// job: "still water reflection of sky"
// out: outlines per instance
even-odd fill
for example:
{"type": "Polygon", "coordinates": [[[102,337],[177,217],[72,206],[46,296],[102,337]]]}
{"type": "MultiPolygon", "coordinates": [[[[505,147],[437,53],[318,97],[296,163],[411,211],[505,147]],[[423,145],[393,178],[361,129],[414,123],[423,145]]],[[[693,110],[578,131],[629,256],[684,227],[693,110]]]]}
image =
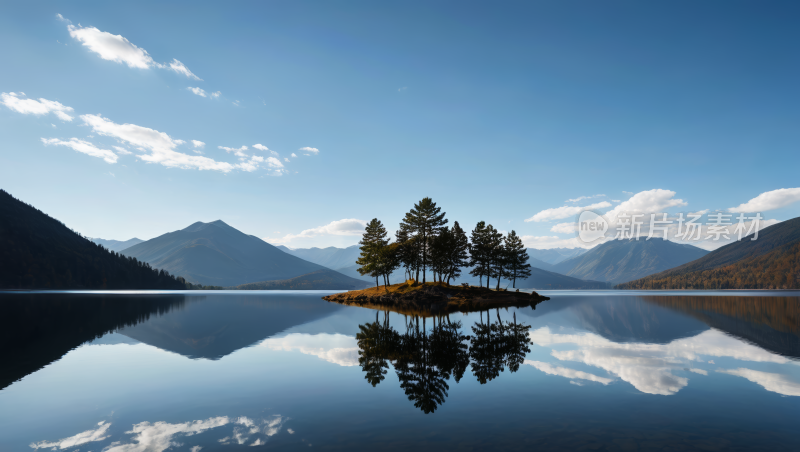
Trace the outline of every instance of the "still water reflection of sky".
{"type": "MultiPolygon", "coordinates": [[[[800,446],[795,423],[800,410],[800,329],[797,325],[800,299],[793,297],[646,296],[551,294],[552,299],[536,307],[463,314],[437,320],[438,326],[461,322],[460,331],[476,342],[475,325],[497,325],[502,340],[504,325],[528,325],[529,350],[517,371],[500,361],[500,375],[482,385],[470,366],[459,381],[438,371],[432,318],[420,320],[420,335],[416,337],[415,320],[399,314],[331,304],[319,299],[319,294],[212,294],[188,296],[168,312],[117,329],[77,348],[0,390],[0,450],[138,451],[217,450],[257,447],[277,449],[468,448],[527,449],[593,448],[674,449],[796,449],[800,446]],[[371,324],[404,340],[418,338],[419,353],[403,350],[386,354],[385,379],[374,386],[364,376],[365,342],[357,339],[361,326],[371,324]],[[427,378],[443,380],[446,388],[436,410],[427,414],[415,405],[407,378],[394,371],[398,359],[405,359],[423,393],[427,378]]],[[[29,355],[44,353],[41,347],[30,350],[29,355]]]]}

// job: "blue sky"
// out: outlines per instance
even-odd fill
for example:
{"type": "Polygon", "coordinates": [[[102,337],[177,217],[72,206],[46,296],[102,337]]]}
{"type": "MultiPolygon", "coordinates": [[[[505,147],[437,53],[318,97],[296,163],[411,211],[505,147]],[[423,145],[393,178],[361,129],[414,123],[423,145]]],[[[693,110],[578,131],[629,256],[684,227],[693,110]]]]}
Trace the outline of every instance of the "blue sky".
{"type": "Polygon", "coordinates": [[[63,2],[9,3],[0,6],[0,94],[0,182],[1,187],[87,236],[111,239],[150,238],[202,221],[220,219],[249,234],[294,247],[356,244],[359,221],[378,217],[392,230],[415,201],[429,195],[466,229],[482,219],[503,230],[515,229],[532,247],[572,246],[575,234],[556,228],[576,215],[556,219],[550,209],[608,204],[595,209],[606,212],[640,194],[631,204],[643,208],[669,206],[668,212],[726,209],[746,204],[776,222],[800,216],[800,179],[797,175],[800,135],[800,29],[795,25],[799,7],[793,2],[565,2],[286,2],[217,4],[200,2],[70,3],[63,2]]]}

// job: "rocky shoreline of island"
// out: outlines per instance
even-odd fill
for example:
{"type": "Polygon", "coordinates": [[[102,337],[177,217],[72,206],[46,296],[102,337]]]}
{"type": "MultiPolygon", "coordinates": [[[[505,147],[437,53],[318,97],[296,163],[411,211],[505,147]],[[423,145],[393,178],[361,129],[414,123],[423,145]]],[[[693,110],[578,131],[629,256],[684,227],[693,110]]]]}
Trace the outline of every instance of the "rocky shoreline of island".
{"type": "Polygon", "coordinates": [[[330,302],[379,309],[386,309],[398,312],[421,315],[441,315],[453,312],[470,312],[505,307],[517,307],[534,306],[550,298],[534,292],[526,292],[488,289],[484,287],[463,285],[453,286],[438,282],[420,283],[409,281],[405,283],[388,286],[373,287],[368,289],[338,293],[321,297],[330,302]]]}

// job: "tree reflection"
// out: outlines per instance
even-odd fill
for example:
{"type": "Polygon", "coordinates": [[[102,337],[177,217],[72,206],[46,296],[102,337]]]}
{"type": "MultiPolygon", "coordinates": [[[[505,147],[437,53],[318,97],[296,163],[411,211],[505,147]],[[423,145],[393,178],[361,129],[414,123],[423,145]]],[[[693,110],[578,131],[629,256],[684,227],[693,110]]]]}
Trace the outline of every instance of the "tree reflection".
{"type": "Polygon", "coordinates": [[[512,322],[501,320],[499,310],[496,310],[496,322],[490,322],[489,312],[481,313],[481,320],[471,327],[474,336],[463,335],[461,322],[452,322],[448,316],[427,318],[416,316],[404,318],[405,333],[401,334],[391,327],[389,311],[385,312],[382,322],[377,312],[375,322],[359,325],[360,332],[356,336],[359,348],[359,361],[367,381],[374,386],[383,381],[392,362],[402,389],[415,406],[427,414],[432,413],[445,401],[449,390],[448,380],[453,378],[458,384],[471,362],[472,373],[481,384],[491,381],[507,368],[512,372],[517,371],[530,349],[529,326],[517,323],[515,313],[512,322]],[[430,320],[432,326],[429,331],[426,323],[430,320]]]}

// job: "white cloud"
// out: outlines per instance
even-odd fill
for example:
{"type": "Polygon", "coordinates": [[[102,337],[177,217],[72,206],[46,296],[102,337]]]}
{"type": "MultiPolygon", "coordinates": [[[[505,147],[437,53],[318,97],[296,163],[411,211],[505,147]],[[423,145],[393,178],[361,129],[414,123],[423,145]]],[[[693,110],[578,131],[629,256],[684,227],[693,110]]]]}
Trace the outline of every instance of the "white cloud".
{"type": "Polygon", "coordinates": [[[752,382],[759,384],[767,390],[773,392],[787,396],[800,396],[800,382],[794,381],[784,375],[742,368],[730,370],[717,369],[717,372],[743,377],[752,382]]]}
{"type": "Polygon", "coordinates": [[[249,150],[247,146],[242,146],[239,148],[233,148],[221,146],[218,146],[218,148],[224,150],[229,153],[233,152],[235,156],[242,158],[246,158],[250,156],[243,151],[249,150]]]}
{"type": "Polygon", "coordinates": [[[132,154],[131,152],[124,148],[119,146],[112,146],[117,152],[118,153],[122,155],[128,155],[132,154]]]}
{"type": "Polygon", "coordinates": [[[65,449],[92,442],[105,440],[108,436],[106,433],[111,424],[104,421],[100,421],[96,429],[85,431],[76,435],[53,442],[47,441],[43,441],[36,443],[31,443],[29,446],[34,449],[44,448],[53,449],[65,449]]]}
{"type": "MultiPolygon", "coordinates": [[[[116,35],[102,31],[94,27],[87,27],[75,26],[70,23],[67,28],[71,37],[80,42],[91,51],[97,54],[103,59],[126,64],[132,68],[147,69],[153,67],[168,69],[195,80],[202,80],[194,74],[182,63],[175,58],[169,63],[161,64],[154,61],[147,51],[137,46],[121,35],[116,35]]],[[[58,15],[59,19],[70,22],[62,16],[58,15]]]]}
{"type": "Polygon", "coordinates": [[[309,147],[302,147],[304,148],[300,148],[299,151],[306,152],[308,153],[305,155],[309,155],[313,154],[316,155],[320,152],[319,151],[317,148],[309,147]]]}
{"type": "Polygon", "coordinates": [[[217,98],[221,96],[221,92],[219,91],[209,94],[213,98],[217,98]]]}
{"type": "Polygon", "coordinates": [[[72,22],[62,16],[59,12],[57,15],[56,13],[56,18],[60,21],[70,23],[72,22]]]}
{"type": "Polygon", "coordinates": [[[324,333],[312,335],[308,334],[292,333],[280,338],[270,338],[263,341],[260,345],[272,350],[297,351],[304,354],[316,356],[321,359],[342,366],[358,366],[358,347],[355,338],[340,334],[328,334],[324,333]]]}
{"type": "Polygon", "coordinates": [[[273,156],[278,157],[279,155],[277,152],[269,149],[267,147],[260,144],[256,144],[252,146],[255,150],[256,149],[263,151],[269,151],[273,156]]]}
{"type": "Polygon", "coordinates": [[[147,51],[138,47],[120,35],[114,35],[110,33],[101,31],[94,27],[85,27],[81,28],[70,24],[68,28],[70,36],[80,42],[91,51],[97,54],[103,59],[126,64],[132,68],[146,69],[156,64],[150,56],[147,51]]]}
{"type": "Polygon", "coordinates": [[[111,150],[100,149],[91,143],[86,141],[80,140],[76,138],[72,138],[68,141],[64,141],[54,138],[48,139],[40,138],[44,145],[52,145],[65,146],[82,153],[95,157],[101,158],[105,161],[110,164],[116,163],[118,156],[111,150]]]}
{"type": "Polygon", "coordinates": [[[606,201],[601,202],[582,207],[578,206],[564,206],[557,208],[546,209],[541,211],[529,218],[524,220],[526,222],[538,222],[562,219],[577,215],[584,210],[594,210],[604,208],[611,207],[610,203],[606,201]]]}
{"type": "Polygon", "coordinates": [[[219,162],[209,158],[200,156],[192,156],[177,152],[173,149],[177,146],[177,142],[165,133],[152,129],[132,124],[117,124],[102,116],[89,114],[79,116],[83,121],[92,128],[94,132],[100,135],[112,137],[124,141],[146,153],[136,157],[148,163],[158,163],[165,166],[185,169],[214,170],[228,172],[236,168],[228,162],[219,162]]]}
{"type": "Polygon", "coordinates": [[[304,230],[298,234],[288,234],[280,239],[264,239],[271,243],[284,243],[299,238],[307,238],[324,235],[354,236],[358,236],[362,235],[366,226],[367,222],[363,220],[355,219],[344,219],[333,221],[326,225],[304,230]]]}
{"type": "Polygon", "coordinates": [[[249,149],[246,145],[239,148],[233,148],[221,146],[218,146],[219,149],[223,149],[227,152],[232,152],[239,158],[240,162],[236,167],[245,171],[252,172],[263,167],[269,169],[271,175],[279,176],[286,172],[283,164],[276,157],[264,157],[256,155],[251,156],[243,152],[249,149]]]}
{"type": "Polygon", "coordinates": [[[569,223],[559,223],[551,227],[550,231],[558,233],[565,233],[565,234],[577,232],[577,223],[567,222],[569,223]]]}
{"type": "Polygon", "coordinates": [[[195,445],[190,450],[190,452],[199,452],[202,448],[201,446],[195,445]]]}
{"type": "Polygon", "coordinates": [[[598,243],[587,244],[581,241],[576,237],[564,239],[557,236],[540,236],[524,235],[520,237],[526,247],[540,249],[563,248],[591,248],[597,245],[598,243]]]}
{"type": "Polygon", "coordinates": [[[205,143],[201,141],[195,140],[191,140],[192,143],[195,148],[203,148],[205,145],[205,143]]]}
{"type": "Polygon", "coordinates": [[[619,203],[622,201],[620,200],[616,200],[612,199],[611,201],[614,203],[619,203]]]}
{"type": "Polygon", "coordinates": [[[762,212],[777,209],[791,204],[800,200],[800,188],[784,188],[763,193],[747,202],[742,204],[737,207],[730,208],[729,211],[735,213],[747,213],[762,212]]]}
{"type": "Polygon", "coordinates": [[[590,199],[600,197],[604,197],[607,195],[603,194],[596,194],[598,195],[585,196],[581,196],[577,198],[571,199],[566,200],[565,202],[578,202],[585,199],[590,199]]]}
{"type": "Polygon", "coordinates": [[[202,89],[198,87],[187,87],[187,89],[196,95],[203,97],[207,97],[207,93],[202,89]]]}
{"type": "Polygon", "coordinates": [[[203,81],[194,74],[182,63],[176,59],[173,58],[172,62],[169,63],[169,69],[177,73],[184,75],[189,78],[196,80],[203,81]]]}
{"type": "Polygon", "coordinates": [[[286,158],[285,156],[284,161],[286,162],[290,162],[289,158],[286,158]]]}
{"type": "Polygon", "coordinates": [[[615,224],[618,216],[623,213],[639,212],[646,213],[661,213],[672,207],[683,206],[688,204],[681,199],[674,199],[676,192],[670,190],[658,189],[647,190],[635,194],[629,199],[616,206],[604,215],[610,223],[615,224]]]}
{"type": "Polygon", "coordinates": [[[550,365],[552,364],[531,360],[525,360],[524,363],[532,366],[545,373],[552,375],[560,376],[571,379],[579,379],[597,382],[607,385],[613,381],[613,379],[601,377],[593,374],[568,368],[550,365]]]}
{"type": "Polygon", "coordinates": [[[298,157],[297,156],[295,153],[291,153],[291,157],[294,158],[298,157]]]}
{"type": "MultiPolygon", "coordinates": [[[[651,394],[670,395],[676,393],[688,384],[687,378],[673,374],[673,372],[683,370],[693,363],[705,362],[708,357],[726,357],[746,361],[785,364],[790,360],[729,336],[718,330],[707,330],[693,337],[674,340],[667,344],[627,343],[619,343],[611,341],[593,333],[575,334],[555,334],[548,326],[532,331],[529,335],[534,344],[552,348],[551,355],[559,360],[579,362],[602,369],[629,383],[642,392],[651,394]],[[551,347],[560,344],[572,344],[578,349],[566,350],[559,346],[551,347]]],[[[691,372],[703,374],[701,369],[692,368],[691,372]]]]}
{"type": "Polygon", "coordinates": [[[221,427],[232,422],[227,416],[222,416],[208,419],[182,423],[172,424],[165,422],[143,422],[134,425],[132,429],[126,433],[135,435],[132,439],[135,443],[120,444],[105,448],[103,452],[162,452],[171,447],[177,447],[181,444],[172,440],[175,435],[184,435],[188,436],[198,434],[210,429],[221,427]]]}
{"type": "Polygon", "coordinates": [[[706,376],[708,375],[708,372],[706,370],[694,368],[689,368],[688,370],[691,372],[706,376]]]}
{"type": "Polygon", "coordinates": [[[42,98],[38,100],[19,98],[25,94],[21,93],[9,92],[11,93],[0,93],[0,102],[13,111],[24,114],[31,114],[39,116],[44,114],[53,113],[60,119],[64,121],[70,121],[74,118],[66,112],[72,112],[73,108],[64,105],[56,101],[52,101],[42,98]]]}

